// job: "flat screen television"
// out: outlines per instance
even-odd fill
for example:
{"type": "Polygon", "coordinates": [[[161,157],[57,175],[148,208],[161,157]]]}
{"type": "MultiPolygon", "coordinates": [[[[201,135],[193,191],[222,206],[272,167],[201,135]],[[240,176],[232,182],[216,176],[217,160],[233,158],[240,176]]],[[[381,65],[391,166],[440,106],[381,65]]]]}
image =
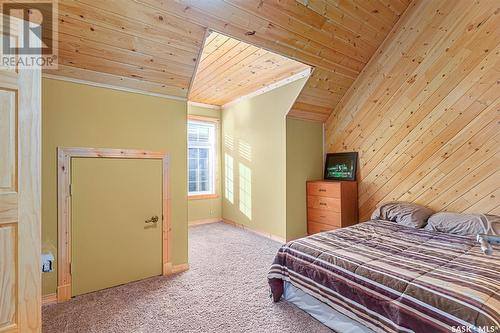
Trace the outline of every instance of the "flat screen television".
{"type": "Polygon", "coordinates": [[[356,176],[358,153],[356,152],[346,152],[342,153],[331,153],[327,154],[325,163],[324,180],[356,180],[356,176]]]}

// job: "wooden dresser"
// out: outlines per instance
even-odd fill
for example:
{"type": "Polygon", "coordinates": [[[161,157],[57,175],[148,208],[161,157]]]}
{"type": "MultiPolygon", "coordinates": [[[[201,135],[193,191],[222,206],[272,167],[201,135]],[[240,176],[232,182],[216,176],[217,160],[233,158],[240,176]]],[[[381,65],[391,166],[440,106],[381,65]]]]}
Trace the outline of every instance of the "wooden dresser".
{"type": "Polygon", "coordinates": [[[332,230],[353,225],[358,223],[358,206],[357,181],[307,181],[307,222],[308,234],[312,234],[325,231],[332,230]]]}

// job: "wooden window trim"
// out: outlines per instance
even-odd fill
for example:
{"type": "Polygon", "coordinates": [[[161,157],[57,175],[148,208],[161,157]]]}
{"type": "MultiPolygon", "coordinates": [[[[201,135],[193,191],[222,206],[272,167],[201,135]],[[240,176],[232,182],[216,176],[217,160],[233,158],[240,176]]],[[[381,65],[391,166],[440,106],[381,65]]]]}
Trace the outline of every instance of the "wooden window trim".
{"type": "Polygon", "coordinates": [[[188,195],[188,199],[191,200],[196,200],[211,199],[215,199],[219,197],[220,196],[216,193],[214,194],[208,194],[192,195],[188,195]]]}
{"type": "Polygon", "coordinates": [[[163,250],[162,263],[163,275],[167,275],[172,274],[171,251],[171,225],[170,206],[171,202],[169,172],[170,167],[169,154],[164,152],[157,152],[140,150],[122,149],[63,147],[58,147],[58,170],[57,174],[58,180],[58,253],[57,264],[58,270],[57,299],[59,303],[71,299],[71,276],[70,272],[71,258],[71,200],[70,195],[71,173],[71,158],[103,158],[158,159],[162,160],[163,172],[163,202],[162,207],[163,219],[162,230],[163,228],[162,246],[163,250]]]}

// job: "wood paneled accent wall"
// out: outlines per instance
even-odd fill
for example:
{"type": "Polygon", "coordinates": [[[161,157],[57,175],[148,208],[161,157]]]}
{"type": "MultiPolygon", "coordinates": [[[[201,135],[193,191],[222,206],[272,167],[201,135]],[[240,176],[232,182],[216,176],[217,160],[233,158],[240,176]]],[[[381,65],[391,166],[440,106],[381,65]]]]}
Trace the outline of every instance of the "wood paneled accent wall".
{"type": "Polygon", "coordinates": [[[326,147],[328,152],[355,151],[360,152],[359,189],[360,218],[365,221],[379,202],[398,200],[417,202],[438,210],[500,214],[500,31],[500,7],[498,1],[449,0],[445,1],[415,1],[402,18],[327,121],[326,147]]]}

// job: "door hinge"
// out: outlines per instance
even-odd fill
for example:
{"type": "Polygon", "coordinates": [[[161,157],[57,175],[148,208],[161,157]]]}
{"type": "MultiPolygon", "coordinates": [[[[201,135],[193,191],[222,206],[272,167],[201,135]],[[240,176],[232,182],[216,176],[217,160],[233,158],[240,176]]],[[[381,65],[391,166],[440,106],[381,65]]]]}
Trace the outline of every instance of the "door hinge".
{"type": "Polygon", "coordinates": [[[70,263],[69,266],[69,274],[72,275],[72,263],[70,263]]]}
{"type": "Polygon", "coordinates": [[[69,184],[69,196],[72,196],[73,194],[73,190],[72,192],[73,187],[72,189],[72,184],[69,184]]]}

